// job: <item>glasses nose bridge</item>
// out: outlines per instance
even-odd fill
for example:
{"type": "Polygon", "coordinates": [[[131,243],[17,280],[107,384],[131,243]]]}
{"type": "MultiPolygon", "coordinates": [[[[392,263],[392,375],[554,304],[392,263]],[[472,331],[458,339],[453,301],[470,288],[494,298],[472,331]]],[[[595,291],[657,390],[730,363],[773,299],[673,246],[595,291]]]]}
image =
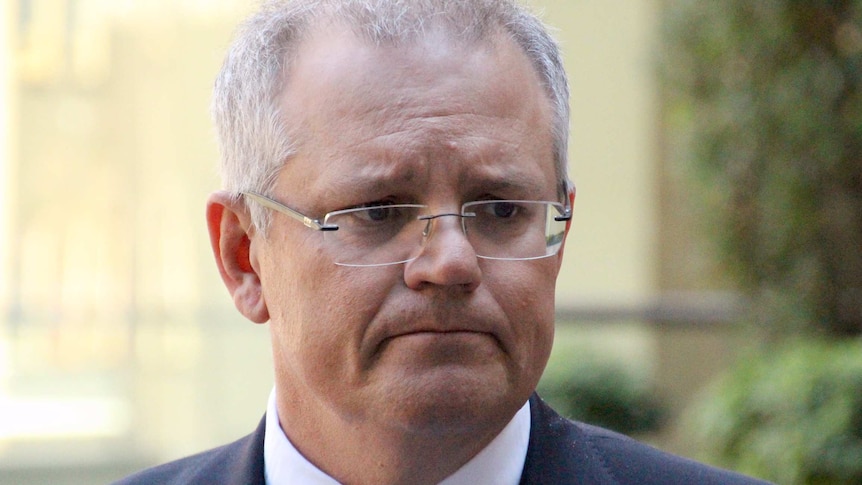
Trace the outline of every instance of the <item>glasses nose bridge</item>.
{"type": "Polygon", "coordinates": [[[451,212],[419,216],[418,219],[425,222],[422,233],[423,239],[424,241],[431,236],[433,223],[437,219],[445,217],[455,217],[459,219],[462,234],[466,237],[466,228],[464,224],[464,218],[473,216],[471,214],[467,214],[451,212]]]}

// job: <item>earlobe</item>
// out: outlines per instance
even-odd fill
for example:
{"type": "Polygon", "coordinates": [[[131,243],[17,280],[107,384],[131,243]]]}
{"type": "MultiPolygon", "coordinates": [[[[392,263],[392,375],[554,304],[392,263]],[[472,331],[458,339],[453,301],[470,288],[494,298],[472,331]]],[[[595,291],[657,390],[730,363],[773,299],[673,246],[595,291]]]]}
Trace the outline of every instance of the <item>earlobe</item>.
{"type": "Polygon", "coordinates": [[[211,245],[219,272],[226,287],[233,298],[236,307],[245,317],[255,323],[264,323],[269,320],[269,314],[262,291],[261,281],[252,260],[254,256],[251,250],[253,230],[249,216],[241,201],[234,199],[226,191],[219,191],[210,195],[207,203],[206,216],[211,245]]]}

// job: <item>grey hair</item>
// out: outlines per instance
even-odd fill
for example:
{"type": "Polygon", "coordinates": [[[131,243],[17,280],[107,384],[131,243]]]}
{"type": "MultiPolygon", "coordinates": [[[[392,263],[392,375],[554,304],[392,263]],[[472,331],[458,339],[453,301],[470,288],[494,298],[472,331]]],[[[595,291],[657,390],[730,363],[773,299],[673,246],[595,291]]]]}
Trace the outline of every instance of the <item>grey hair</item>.
{"type": "MultiPolygon", "coordinates": [[[[245,190],[269,194],[282,166],[295,151],[285,126],[286,117],[278,100],[298,49],[308,33],[322,21],[338,22],[350,28],[360,37],[376,45],[405,43],[420,37],[433,27],[442,27],[462,41],[474,42],[491,38],[501,32],[511,37],[528,57],[542,82],[553,111],[552,130],[556,174],[563,192],[568,186],[569,89],[558,45],[538,18],[511,0],[277,0],[268,2],[242,26],[229,50],[214,87],[212,113],[221,152],[221,172],[224,188],[236,196],[245,190]]],[[[264,231],[268,224],[268,213],[255,204],[250,208],[254,225],[264,231]]]]}

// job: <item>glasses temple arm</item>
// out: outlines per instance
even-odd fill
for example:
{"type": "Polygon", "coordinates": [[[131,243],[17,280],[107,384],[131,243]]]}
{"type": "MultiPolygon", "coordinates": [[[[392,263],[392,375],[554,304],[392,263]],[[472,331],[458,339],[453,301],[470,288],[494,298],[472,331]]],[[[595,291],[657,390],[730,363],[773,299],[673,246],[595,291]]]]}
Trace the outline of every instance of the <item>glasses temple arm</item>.
{"type": "Polygon", "coordinates": [[[313,229],[321,231],[330,231],[337,230],[339,226],[333,225],[327,225],[323,224],[318,220],[313,219],[304,215],[299,212],[265,196],[254,192],[243,192],[241,193],[263,206],[281,213],[302,222],[306,226],[313,229]]]}

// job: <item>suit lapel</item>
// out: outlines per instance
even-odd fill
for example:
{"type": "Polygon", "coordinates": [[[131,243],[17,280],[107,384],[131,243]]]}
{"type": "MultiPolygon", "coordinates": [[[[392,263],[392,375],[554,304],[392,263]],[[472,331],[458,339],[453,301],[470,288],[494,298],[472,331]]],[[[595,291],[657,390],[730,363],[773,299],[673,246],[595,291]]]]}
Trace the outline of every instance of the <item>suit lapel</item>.
{"type": "Polygon", "coordinates": [[[582,433],[573,423],[559,415],[548,406],[535,392],[530,398],[531,426],[528,450],[520,485],[559,484],[606,484],[608,475],[596,465],[588,444],[582,433]]]}

